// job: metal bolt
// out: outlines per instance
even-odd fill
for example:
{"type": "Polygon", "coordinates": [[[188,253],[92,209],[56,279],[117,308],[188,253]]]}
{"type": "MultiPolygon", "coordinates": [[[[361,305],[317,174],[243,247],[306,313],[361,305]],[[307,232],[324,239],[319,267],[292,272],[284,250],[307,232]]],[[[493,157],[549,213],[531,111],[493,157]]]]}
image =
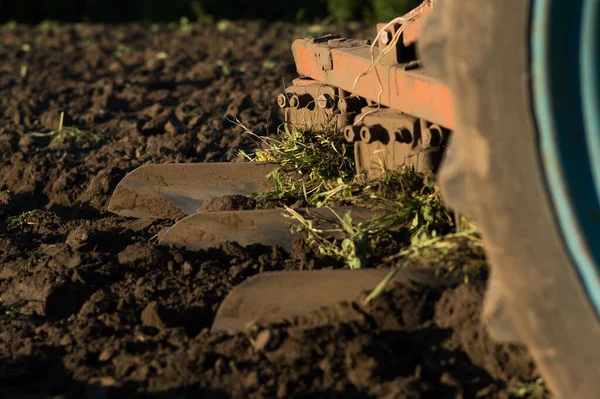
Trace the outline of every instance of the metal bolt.
{"type": "Polygon", "coordinates": [[[369,143],[369,144],[375,141],[377,141],[377,135],[371,126],[364,126],[363,127],[360,131],[360,137],[365,143],[369,143]]]}
{"type": "Polygon", "coordinates": [[[381,36],[380,37],[381,41],[384,45],[388,45],[391,42],[392,38],[392,34],[389,30],[385,30],[381,32],[381,36]]]}
{"type": "Polygon", "coordinates": [[[368,143],[371,143],[373,139],[370,129],[368,126],[365,126],[361,128],[360,132],[360,136],[362,140],[368,143]]]}
{"type": "Polygon", "coordinates": [[[277,102],[280,108],[285,108],[290,106],[289,102],[289,98],[287,93],[280,93],[277,98],[277,102]]]}
{"type": "Polygon", "coordinates": [[[349,125],[345,127],[343,131],[345,139],[350,143],[357,142],[355,141],[360,141],[361,137],[361,131],[362,125],[357,126],[353,125],[349,125]]]}
{"type": "Polygon", "coordinates": [[[298,108],[299,106],[300,100],[297,94],[292,94],[294,95],[290,96],[289,101],[290,106],[294,108],[298,108]]]}
{"type": "Polygon", "coordinates": [[[389,141],[389,136],[386,129],[379,125],[375,125],[371,126],[366,126],[362,127],[360,131],[361,140],[367,143],[371,143],[377,141],[381,142],[386,145],[389,141]]]}
{"type": "Polygon", "coordinates": [[[326,109],[330,109],[334,107],[334,100],[332,96],[328,94],[324,93],[324,94],[319,95],[317,99],[317,104],[319,108],[326,109]]]}
{"type": "Polygon", "coordinates": [[[296,108],[302,108],[307,107],[310,103],[314,101],[311,95],[307,94],[293,94],[289,99],[289,103],[291,107],[296,108]]]}
{"type": "Polygon", "coordinates": [[[442,132],[440,127],[436,125],[432,125],[423,131],[422,132],[422,144],[426,147],[435,147],[440,145],[442,136],[442,132]]]}

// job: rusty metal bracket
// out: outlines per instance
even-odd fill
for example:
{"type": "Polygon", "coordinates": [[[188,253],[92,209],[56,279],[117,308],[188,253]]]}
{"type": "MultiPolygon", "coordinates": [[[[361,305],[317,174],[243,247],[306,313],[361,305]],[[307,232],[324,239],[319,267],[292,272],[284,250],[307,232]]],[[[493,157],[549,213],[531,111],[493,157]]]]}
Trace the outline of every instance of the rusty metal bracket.
{"type": "Polygon", "coordinates": [[[317,65],[322,70],[327,71],[333,69],[333,61],[331,53],[331,49],[329,47],[321,46],[316,46],[315,51],[315,57],[317,65]]]}
{"type": "MultiPolygon", "coordinates": [[[[371,101],[377,101],[380,87],[375,70],[362,77],[354,88],[356,78],[371,65],[370,47],[365,41],[335,39],[315,44],[313,39],[301,39],[295,41],[292,46],[295,61],[299,75],[311,78],[322,83],[337,87],[371,101]]],[[[448,87],[427,74],[427,69],[414,63],[406,70],[403,64],[380,64],[375,66],[383,84],[381,99],[381,105],[427,120],[449,129],[454,129],[454,119],[451,94],[448,87]]]]}
{"type": "Polygon", "coordinates": [[[350,143],[354,143],[356,168],[359,174],[365,174],[370,178],[375,178],[380,175],[383,170],[394,170],[403,166],[412,166],[417,172],[424,173],[436,172],[444,148],[448,139],[449,131],[437,125],[409,115],[404,114],[389,108],[365,107],[358,119],[362,122],[358,125],[347,125],[343,130],[346,140],[350,143]]]}
{"type": "MultiPolygon", "coordinates": [[[[333,61],[332,50],[342,48],[368,47],[370,44],[370,40],[365,40],[341,38],[339,35],[333,35],[330,34],[311,39],[300,39],[313,48],[314,59],[316,67],[322,71],[329,71],[333,70],[333,61]]],[[[301,71],[298,70],[299,74],[302,75],[301,71]]]]}

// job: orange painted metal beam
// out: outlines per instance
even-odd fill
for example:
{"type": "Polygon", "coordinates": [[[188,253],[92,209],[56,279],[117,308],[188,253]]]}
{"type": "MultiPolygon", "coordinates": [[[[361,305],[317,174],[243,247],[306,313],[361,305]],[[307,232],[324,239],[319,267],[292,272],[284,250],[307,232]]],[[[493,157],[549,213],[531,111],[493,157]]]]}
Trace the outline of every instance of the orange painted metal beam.
{"type": "MultiPolygon", "coordinates": [[[[360,79],[355,89],[353,87],[355,80],[371,63],[370,47],[350,40],[339,39],[322,42],[309,39],[302,39],[294,41],[292,48],[298,73],[302,76],[311,78],[320,82],[331,85],[373,101],[377,101],[380,87],[374,70],[360,79]]],[[[376,66],[379,72],[383,86],[381,104],[405,113],[440,125],[451,130],[455,127],[451,94],[448,87],[427,75],[427,70],[421,67],[411,70],[405,70],[404,65],[394,64],[381,64],[376,66]]],[[[375,57],[379,50],[375,49],[375,57]]]]}

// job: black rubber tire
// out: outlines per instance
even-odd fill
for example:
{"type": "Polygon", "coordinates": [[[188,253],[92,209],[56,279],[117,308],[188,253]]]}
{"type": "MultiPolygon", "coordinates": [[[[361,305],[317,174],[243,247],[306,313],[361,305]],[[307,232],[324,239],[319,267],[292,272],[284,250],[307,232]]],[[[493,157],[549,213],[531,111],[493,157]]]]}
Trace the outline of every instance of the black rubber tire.
{"type": "Polygon", "coordinates": [[[487,305],[487,318],[496,324],[492,336],[510,337],[512,330],[520,341],[528,346],[550,390],[560,398],[600,398],[600,324],[563,242],[544,181],[538,148],[537,132],[532,110],[529,75],[529,24],[531,0],[484,1],[480,0],[441,0],[435,5],[433,14],[422,36],[420,52],[426,67],[432,68],[450,85],[454,98],[457,127],[439,176],[444,196],[451,206],[475,219],[482,232],[488,257],[492,267],[491,283],[495,292],[487,305]]]}

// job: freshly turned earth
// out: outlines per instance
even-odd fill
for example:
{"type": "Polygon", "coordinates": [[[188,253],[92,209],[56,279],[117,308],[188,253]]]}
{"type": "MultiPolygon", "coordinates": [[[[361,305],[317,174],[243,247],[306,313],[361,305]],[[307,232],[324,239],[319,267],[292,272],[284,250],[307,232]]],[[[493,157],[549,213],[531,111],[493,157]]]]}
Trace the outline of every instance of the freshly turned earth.
{"type": "MultiPolygon", "coordinates": [[[[478,321],[485,283],[477,280],[445,291],[416,285],[396,286],[366,306],[359,301],[320,311],[309,318],[256,328],[235,335],[207,334],[218,304],[233,287],[251,275],[272,270],[339,266],[300,249],[289,255],[280,249],[257,245],[245,248],[230,244],[198,253],[156,246],[156,234],[174,222],[127,219],[105,211],[114,187],[126,173],[145,163],[239,161],[238,150],[250,150],[254,144],[235,119],[259,135],[273,134],[280,123],[275,97],[295,76],[290,46],[293,39],[319,33],[287,24],[237,23],[207,27],[47,25],[37,27],[9,26],[0,27],[0,309],[0,397],[87,397],[100,398],[146,396],[176,398],[189,397],[492,398],[510,397],[514,385],[538,377],[523,347],[493,344],[478,321]],[[46,134],[59,128],[60,112],[64,112],[63,131],[53,136],[46,134]]],[[[344,35],[372,31],[333,30],[344,35]]]]}

